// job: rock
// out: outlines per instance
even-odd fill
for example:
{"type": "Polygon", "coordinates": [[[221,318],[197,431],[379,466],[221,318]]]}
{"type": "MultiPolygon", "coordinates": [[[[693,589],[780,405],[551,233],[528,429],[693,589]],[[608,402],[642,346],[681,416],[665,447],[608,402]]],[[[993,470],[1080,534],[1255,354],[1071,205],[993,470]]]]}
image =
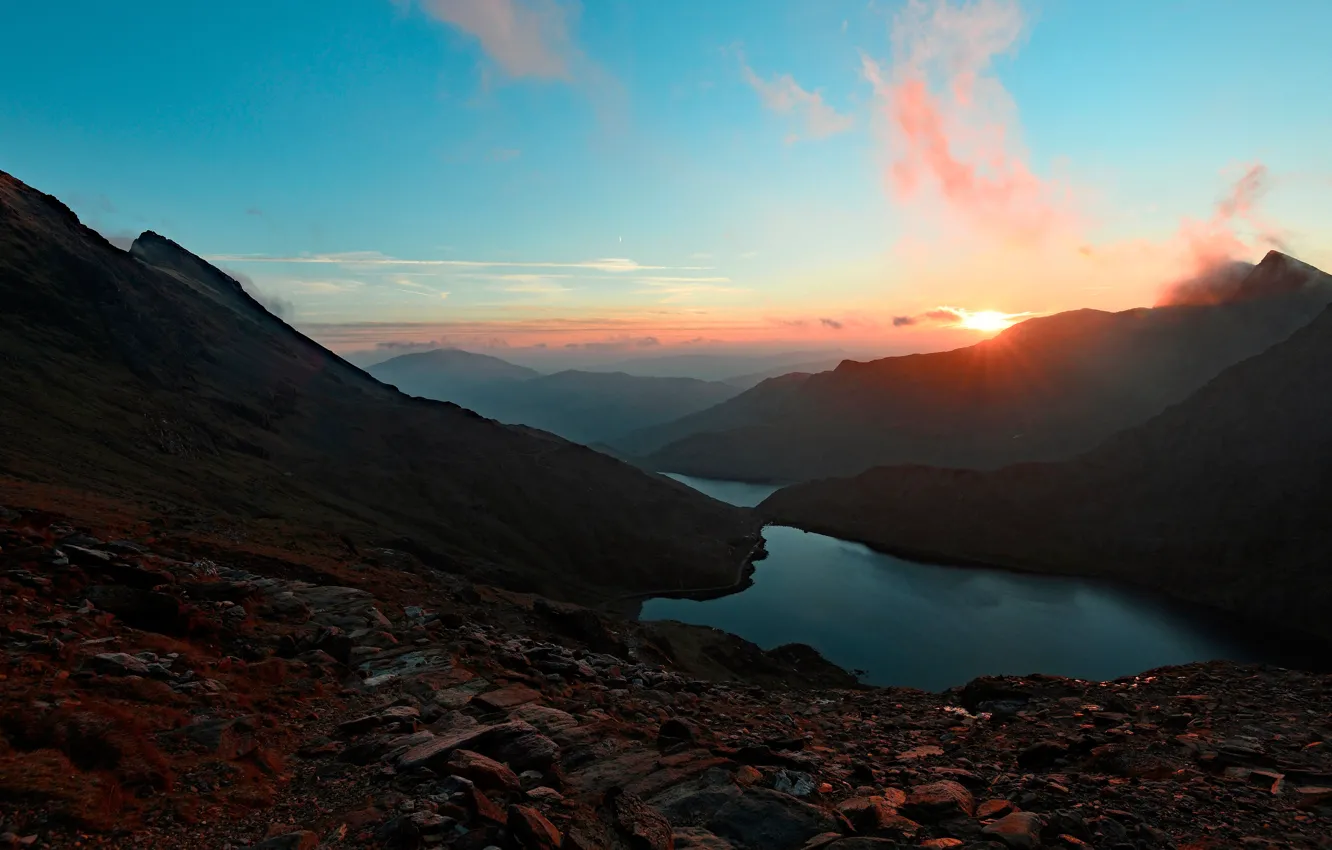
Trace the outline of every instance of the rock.
{"type": "Polygon", "coordinates": [[[522,685],[512,685],[484,693],[474,697],[473,702],[491,710],[504,710],[540,700],[541,696],[539,692],[522,685]]]}
{"type": "Polygon", "coordinates": [[[892,839],[873,837],[854,837],[850,838],[842,838],[822,846],[827,850],[898,850],[906,846],[892,839]]]}
{"type": "Polygon", "coordinates": [[[774,790],[799,798],[804,798],[813,795],[817,789],[817,784],[812,776],[807,773],[783,769],[778,771],[774,776],[773,785],[774,790]]]}
{"type": "Polygon", "coordinates": [[[324,652],[345,666],[350,663],[354,642],[343,630],[334,626],[326,626],[321,630],[314,643],[313,648],[324,652]]]}
{"type": "Polygon", "coordinates": [[[93,656],[88,663],[89,668],[98,673],[115,676],[150,676],[149,666],[139,659],[126,653],[103,653],[93,656]]]}
{"type": "Polygon", "coordinates": [[[483,790],[512,794],[522,790],[519,778],[510,768],[490,758],[472,751],[459,749],[453,752],[443,767],[449,774],[463,777],[470,780],[483,790]]]}
{"type": "Polygon", "coordinates": [[[530,769],[545,770],[558,758],[559,748],[554,742],[539,733],[535,728],[523,721],[512,721],[502,724],[463,729],[416,746],[399,758],[399,768],[403,770],[425,767],[442,769],[455,749],[465,749],[473,751],[507,764],[512,770],[519,771],[530,769]]]}
{"type": "Polygon", "coordinates": [[[692,745],[698,741],[698,731],[695,725],[685,720],[678,718],[670,718],[661,724],[658,732],[657,741],[659,748],[665,749],[678,744],[692,745]]]}
{"type": "Polygon", "coordinates": [[[519,846],[525,850],[558,850],[562,843],[562,836],[556,827],[537,810],[529,806],[513,805],[508,808],[507,827],[519,846]]]}
{"type": "Polygon", "coordinates": [[[251,846],[250,850],[315,850],[319,843],[317,834],[307,830],[302,830],[268,838],[256,844],[251,846]]]}
{"type": "Polygon", "coordinates": [[[703,829],[687,827],[674,830],[673,837],[675,850],[733,850],[735,845],[703,829]]]}
{"type": "Polygon", "coordinates": [[[907,839],[914,838],[920,829],[920,824],[899,814],[898,807],[885,797],[879,796],[851,798],[837,805],[837,810],[846,817],[858,833],[870,836],[902,838],[907,839]]]}
{"type": "Polygon", "coordinates": [[[552,788],[545,786],[537,786],[526,791],[527,800],[548,805],[564,801],[564,795],[552,788]]]}
{"type": "Polygon", "coordinates": [[[163,593],[117,585],[96,585],[86,588],[85,596],[96,608],[112,614],[128,625],[147,631],[171,635],[179,635],[185,631],[189,619],[183,615],[181,605],[175,597],[163,593]]]}
{"type": "Polygon", "coordinates": [[[1038,816],[1029,812],[1013,812],[984,827],[982,833],[987,836],[997,838],[1009,847],[1022,849],[1039,847],[1043,824],[1038,816]]]}
{"type": "Polygon", "coordinates": [[[671,850],[674,846],[673,831],[670,822],[658,811],[633,794],[618,788],[607,791],[603,798],[603,809],[608,815],[608,819],[620,836],[626,840],[629,850],[671,850]]]}
{"type": "Polygon", "coordinates": [[[723,778],[706,775],[696,782],[679,785],[649,800],[677,828],[691,826],[704,828],[738,847],[756,850],[794,850],[816,835],[837,830],[837,820],[827,812],[777,791],[761,788],[741,789],[723,778]]]}
{"type": "Polygon", "coordinates": [[[188,740],[193,746],[228,761],[238,759],[256,750],[258,746],[254,736],[256,730],[252,718],[247,716],[227,719],[202,719],[166,734],[188,740]]]}
{"type": "Polygon", "coordinates": [[[400,728],[407,726],[409,732],[419,717],[420,711],[412,706],[392,706],[379,713],[358,718],[341,723],[337,728],[338,735],[342,737],[355,737],[380,726],[396,725],[400,728]]]}
{"type": "Polygon", "coordinates": [[[1028,703],[1031,698],[1031,692],[1028,688],[1001,677],[986,676],[975,679],[963,686],[959,694],[962,705],[971,712],[991,712],[997,715],[1010,715],[1028,703]]]}
{"type": "Polygon", "coordinates": [[[1301,786],[1296,789],[1297,807],[1306,810],[1332,809],[1332,787],[1316,786],[1301,786]]]}
{"type": "Polygon", "coordinates": [[[976,808],[972,793],[959,783],[951,781],[942,781],[919,786],[911,790],[901,811],[904,816],[923,823],[935,823],[957,817],[972,817],[976,808]]]}
{"type": "Polygon", "coordinates": [[[898,761],[908,762],[940,756],[944,754],[943,749],[936,745],[926,745],[913,748],[900,753],[896,756],[898,761]]]}
{"type": "Polygon", "coordinates": [[[423,846],[437,846],[455,822],[451,819],[430,811],[418,811],[395,818],[379,827],[375,834],[377,840],[389,848],[401,848],[401,850],[414,850],[423,846]]]}
{"type": "Polygon", "coordinates": [[[1027,770],[1035,770],[1044,769],[1052,766],[1059,760],[1066,757],[1069,751],[1068,745],[1059,741],[1042,741],[1031,745],[1022,750],[1018,755],[1017,760],[1019,766],[1027,770]]]}
{"type": "Polygon", "coordinates": [[[527,704],[517,708],[510,712],[510,719],[524,721],[530,724],[544,734],[558,740],[560,734],[576,728],[579,724],[577,719],[568,713],[548,706],[531,704],[527,704]]]}
{"type": "Polygon", "coordinates": [[[977,808],[975,816],[979,819],[986,820],[994,818],[1000,818],[1015,811],[1017,807],[1009,801],[996,799],[983,801],[977,808]]]}

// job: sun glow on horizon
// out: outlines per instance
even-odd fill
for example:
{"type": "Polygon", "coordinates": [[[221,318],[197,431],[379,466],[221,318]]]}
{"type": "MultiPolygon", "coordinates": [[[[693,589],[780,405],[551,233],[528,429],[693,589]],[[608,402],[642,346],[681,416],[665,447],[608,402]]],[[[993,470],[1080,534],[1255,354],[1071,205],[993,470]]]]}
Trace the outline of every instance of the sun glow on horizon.
{"type": "Polygon", "coordinates": [[[1017,322],[1021,316],[994,311],[979,311],[966,313],[957,326],[961,328],[986,332],[993,332],[1005,330],[1017,322]]]}

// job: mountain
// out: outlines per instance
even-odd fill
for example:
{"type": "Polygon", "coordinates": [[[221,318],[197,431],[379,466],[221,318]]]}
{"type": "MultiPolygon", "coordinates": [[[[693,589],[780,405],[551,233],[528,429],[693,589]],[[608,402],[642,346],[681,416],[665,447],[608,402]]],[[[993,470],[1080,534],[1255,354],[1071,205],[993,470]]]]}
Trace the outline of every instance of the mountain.
{"type": "Polygon", "coordinates": [[[366,371],[380,380],[396,387],[406,394],[463,404],[454,396],[470,393],[481,387],[496,383],[511,383],[539,377],[540,373],[535,370],[513,364],[496,357],[447,348],[400,355],[368,367],[366,371]]]}
{"type": "Polygon", "coordinates": [[[740,390],[724,383],[687,378],[643,377],[624,374],[570,370],[521,382],[490,386],[471,396],[478,412],[505,422],[522,424],[550,431],[573,441],[588,444],[600,442],[646,427],[663,423],[710,407],[735,395],[740,390]]]}
{"type": "Polygon", "coordinates": [[[741,391],[729,384],[687,378],[634,376],[623,373],[568,370],[545,376],[494,357],[450,349],[403,355],[368,368],[369,373],[411,395],[452,402],[494,419],[549,431],[576,442],[591,444],[685,416],[724,401],[741,391]]]}
{"type": "Polygon", "coordinates": [[[816,359],[804,362],[776,366],[754,372],[727,378],[723,382],[742,389],[749,389],[766,380],[793,373],[812,374],[832,370],[847,358],[839,357],[816,359]]]}
{"type": "Polygon", "coordinates": [[[659,588],[727,585],[736,580],[755,537],[750,514],[546,433],[499,425],[454,405],[408,397],[343,361],[263,309],[234,280],[164,237],[146,232],[124,253],[85,226],[61,203],[0,172],[0,445],[0,475],[75,488],[219,526],[241,519],[280,535],[293,527],[344,538],[349,546],[393,544],[441,567],[566,598],[592,599],[659,588]]]}
{"type": "Polygon", "coordinates": [[[835,358],[844,353],[837,349],[825,350],[803,350],[779,352],[771,354],[698,353],[627,359],[594,368],[598,371],[610,371],[645,377],[691,377],[702,380],[728,381],[733,378],[775,369],[779,374],[796,369],[797,365],[814,360],[825,361],[835,358]]]}
{"type": "Polygon", "coordinates": [[[1183,400],[1226,367],[1268,348],[1308,323],[1332,298],[1332,277],[1273,251],[1240,283],[1238,296],[1217,304],[1183,304],[1117,312],[1078,310],[1024,321],[989,340],[953,351],[895,357],[865,362],[845,361],[834,370],[793,381],[765,382],[713,409],[615,442],[623,453],[644,456],[648,467],[703,477],[777,481],[853,475],[874,466],[912,463],[988,470],[1016,462],[1067,459],[1183,400]]]}
{"type": "Polygon", "coordinates": [[[853,539],[905,555],[1123,580],[1288,627],[1332,637],[1332,522],[1332,307],[1286,341],[1223,372],[1188,399],[1072,461],[1019,465],[993,471],[935,469],[921,466],[877,468],[852,478],[808,482],[775,492],[759,509],[769,520],[853,539]]]}

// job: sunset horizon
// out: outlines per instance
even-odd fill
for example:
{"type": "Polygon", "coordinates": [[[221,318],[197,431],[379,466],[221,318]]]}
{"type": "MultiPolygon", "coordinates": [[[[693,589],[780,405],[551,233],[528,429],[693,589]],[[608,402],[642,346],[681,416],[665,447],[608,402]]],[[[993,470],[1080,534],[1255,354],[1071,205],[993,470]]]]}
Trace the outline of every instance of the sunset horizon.
{"type": "MultiPolygon", "coordinates": [[[[0,147],[15,175],[60,194],[85,221],[123,248],[142,230],[156,230],[224,268],[285,320],[348,356],[447,347],[540,360],[546,351],[615,358],[713,351],[843,350],[860,358],[966,346],[1023,319],[1082,307],[1115,311],[1159,303],[1175,285],[1276,248],[1316,265],[1332,266],[1332,222],[1315,201],[1332,183],[1322,152],[1332,129],[1300,94],[1318,74],[1283,75],[1282,66],[1316,27],[1301,25],[1295,4],[1267,10],[1261,32],[1247,27],[1244,4],[1135,4],[1136,14],[1112,14],[1070,2],[999,0],[876,3],[692,6],[668,17],[634,5],[531,0],[389,0],[330,10],[317,22],[275,11],[261,28],[244,29],[244,4],[210,13],[211,38],[185,9],[117,13],[143,18],[116,48],[132,55],[105,83],[134,96],[103,101],[88,90],[105,59],[95,7],[67,25],[38,8],[19,15],[34,34],[64,26],[74,84],[9,93],[0,147]],[[132,134],[146,119],[193,124],[174,138],[132,134]],[[187,49],[195,58],[170,80],[154,76],[153,65],[187,49]],[[1171,59],[1157,53],[1172,42],[1185,48],[1171,59]],[[78,129],[96,117],[97,135],[78,129]]],[[[3,62],[25,62],[21,44],[3,62]]]]}

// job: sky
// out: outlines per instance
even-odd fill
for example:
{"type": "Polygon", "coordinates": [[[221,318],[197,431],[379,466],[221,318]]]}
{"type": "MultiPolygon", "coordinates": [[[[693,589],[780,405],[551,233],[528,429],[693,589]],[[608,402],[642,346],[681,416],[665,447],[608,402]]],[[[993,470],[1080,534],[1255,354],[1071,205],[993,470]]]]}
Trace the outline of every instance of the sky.
{"type": "Polygon", "coordinates": [[[481,351],[664,353],[710,349],[835,348],[890,353],[964,345],[1017,318],[1083,307],[1115,310],[1157,303],[1171,284],[1276,247],[1328,269],[1332,260],[1332,111],[1326,108],[1332,2],[1216,0],[726,0],[344,0],[336,3],[65,0],[59,3],[8,3],[0,11],[0,168],[65,201],[91,226],[119,243],[151,228],[225,268],[295,326],[340,352],[450,345],[481,351]]]}

